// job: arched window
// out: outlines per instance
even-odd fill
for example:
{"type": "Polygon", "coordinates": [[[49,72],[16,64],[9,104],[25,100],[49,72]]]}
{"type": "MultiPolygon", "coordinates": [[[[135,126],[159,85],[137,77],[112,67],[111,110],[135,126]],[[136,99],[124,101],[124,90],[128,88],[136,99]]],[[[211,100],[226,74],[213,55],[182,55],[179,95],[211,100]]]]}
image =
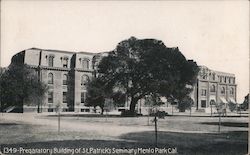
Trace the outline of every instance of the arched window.
{"type": "Polygon", "coordinates": [[[82,86],[86,86],[87,82],[89,81],[89,77],[86,75],[82,75],[81,80],[81,84],[82,86]]]}
{"type": "Polygon", "coordinates": [[[215,80],[215,74],[212,74],[212,79],[215,80]]]}
{"type": "Polygon", "coordinates": [[[89,65],[90,61],[89,59],[83,59],[82,62],[83,69],[89,69],[89,65]]]}
{"type": "Polygon", "coordinates": [[[68,77],[67,73],[66,75],[65,73],[63,76],[63,85],[67,85],[68,77]]]}
{"type": "Polygon", "coordinates": [[[53,55],[49,55],[48,60],[48,65],[49,67],[53,67],[54,56],[53,55]]]}
{"type": "Polygon", "coordinates": [[[221,90],[221,94],[225,94],[225,87],[222,87],[221,90]]]}
{"type": "Polygon", "coordinates": [[[48,84],[53,84],[53,75],[54,74],[50,73],[48,75],[48,84]]]}
{"type": "Polygon", "coordinates": [[[230,90],[230,94],[233,95],[234,93],[234,88],[231,88],[230,90]]]}
{"type": "Polygon", "coordinates": [[[210,92],[215,92],[216,91],[215,86],[216,85],[212,85],[210,89],[210,92]]]}

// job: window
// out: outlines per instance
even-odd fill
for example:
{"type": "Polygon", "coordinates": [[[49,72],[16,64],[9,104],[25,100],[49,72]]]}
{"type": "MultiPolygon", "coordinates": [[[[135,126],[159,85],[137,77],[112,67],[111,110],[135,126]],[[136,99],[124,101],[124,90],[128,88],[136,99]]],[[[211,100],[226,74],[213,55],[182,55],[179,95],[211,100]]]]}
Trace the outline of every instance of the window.
{"type": "Polygon", "coordinates": [[[63,103],[67,103],[67,92],[63,92],[63,103]]]}
{"type": "Polygon", "coordinates": [[[231,83],[231,78],[229,78],[229,83],[231,83]]]}
{"type": "Polygon", "coordinates": [[[67,85],[68,78],[67,74],[64,74],[63,77],[63,85],[67,85]]]}
{"type": "Polygon", "coordinates": [[[48,103],[53,103],[53,93],[54,92],[50,91],[48,93],[48,103]]]}
{"type": "Polygon", "coordinates": [[[222,87],[221,90],[221,94],[225,94],[225,87],[222,87]]]}
{"type": "Polygon", "coordinates": [[[201,100],[201,106],[202,108],[206,108],[206,100],[201,100]]]}
{"type": "Polygon", "coordinates": [[[50,55],[48,59],[48,65],[49,67],[53,67],[53,63],[54,59],[53,61],[54,57],[53,55],[50,55]]]}
{"type": "Polygon", "coordinates": [[[224,83],[226,83],[227,79],[226,76],[224,79],[224,83]]]}
{"type": "Polygon", "coordinates": [[[89,77],[86,75],[82,75],[81,80],[81,85],[86,86],[87,82],[89,81],[89,77]]]}
{"type": "Polygon", "coordinates": [[[53,84],[53,75],[54,74],[50,73],[48,75],[48,84],[53,84]]]}
{"type": "Polygon", "coordinates": [[[213,74],[212,77],[213,80],[215,80],[215,74],[213,74]]]}
{"type": "Polygon", "coordinates": [[[231,88],[230,90],[230,94],[233,95],[234,93],[234,88],[231,88]]]}
{"type": "Polygon", "coordinates": [[[85,103],[86,93],[85,92],[81,92],[81,103],[85,103]]]}
{"type": "Polygon", "coordinates": [[[224,77],[220,76],[220,82],[222,82],[222,78],[224,77]]]}
{"type": "Polygon", "coordinates": [[[215,92],[216,90],[215,85],[212,85],[210,89],[210,92],[215,92]]]}
{"type": "Polygon", "coordinates": [[[68,57],[64,57],[62,60],[63,66],[63,68],[67,68],[68,66],[68,57]]]}
{"type": "Polygon", "coordinates": [[[233,78],[233,84],[235,84],[235,78],[233,78]]]}
{"type": "Polygon", "coordinates": [[[201,92],[201,96],[206,96],[206,89],[202,89],[201,92]]]}
{"type": "Polygon", "coordinates": [[[87,59],[83,59],[82,62],[83,69],[89,69],[89,61],[91,60],[87,59]]]}

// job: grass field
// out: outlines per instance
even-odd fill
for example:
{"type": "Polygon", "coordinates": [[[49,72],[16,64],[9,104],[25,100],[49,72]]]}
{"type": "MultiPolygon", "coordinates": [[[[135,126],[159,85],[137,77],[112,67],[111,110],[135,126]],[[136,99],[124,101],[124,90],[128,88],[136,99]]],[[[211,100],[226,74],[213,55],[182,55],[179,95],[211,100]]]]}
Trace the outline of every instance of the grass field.
{"type": "MultiPolygon", "coordinates": [[[[57,121],[57,117],[53,117],[42,115],[35,115],[35,118],[30,115],[18,115],[6,114],[0,118],[0,141],[2,153],[4,148],[17,148],[21,147],[30,149],[35,148],[51,149],[56,148],[80,149],[89,148],[104,148],[131,149],[142,148],[147,149],[156,147],[154,125],[147,117],[126,118],[112,117],[100,117],[102,118],[94,117],[61,117],[61,130],[58,134],[57,121]]],[[[247,118],[222,118],[222,122],[221,133],[218,133],[218,118],[214,117],[168,117],[164,119],[159,119],[157,148],[176,148],[178,153],[176,154],[187,155],[242,155],[247,153],[247,118]]],[[[144,153],[148,155],[153,153],[144,153]]],[[[64,153],[56,153],[59,154],[66,154],[64,153]]]]}

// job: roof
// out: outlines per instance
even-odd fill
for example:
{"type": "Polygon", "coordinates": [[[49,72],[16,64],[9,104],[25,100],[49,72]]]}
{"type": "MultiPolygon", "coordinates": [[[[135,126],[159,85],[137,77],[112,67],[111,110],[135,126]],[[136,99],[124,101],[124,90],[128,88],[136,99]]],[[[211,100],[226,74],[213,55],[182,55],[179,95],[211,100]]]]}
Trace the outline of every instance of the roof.
{"type": "Polygon", "coordinates": [[[37,50],[48,51],[62,53],[64,53],[73,54],[77,52],[69,51],[60,50],[48,49],[47,49],[33,48],[35,47],[27,49],[28,50],[37,50]]]}
{"type": "Polygon", "coordinates": [[[93,55],[100,54],[109,53],[107,52],[100,52],[96,53],[83,51],[76,52],[72,51],[59,50],[49,49],[42,49],[34,47],[32,48],[26,49],[29,50],[37,50],[48,51],[61,53],[76,54],[84,54],[93,55]]]}
{"type": "Polygon", "coordinates": [[[202,65],[198,67],[203,68],[204,68],[216,73],[216,74],[226,76],[235,76],[235,74],[231,73],[224,72],[220,71],[213,70],[203,65],[202,65]]]}

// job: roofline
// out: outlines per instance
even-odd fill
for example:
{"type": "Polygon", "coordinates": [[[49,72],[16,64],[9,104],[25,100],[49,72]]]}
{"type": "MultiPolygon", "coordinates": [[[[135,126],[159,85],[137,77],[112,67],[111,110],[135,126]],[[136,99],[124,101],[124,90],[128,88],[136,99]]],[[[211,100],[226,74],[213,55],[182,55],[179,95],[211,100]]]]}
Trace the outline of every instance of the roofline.
{"type": "Polygon", "coordinates": [[[219,71],[213,70],[209,68],[208,67],[203,65],[199,65],[198,67],[203,67],[208,69],[212,71],[217,73],[218,74],[225,74],[225,76],[234,76],[235,78],[235,74],[226,72],[219,71]]]}
{"type": "Polygon", "coordinates": [[[84,54],[93,55],[105,53],[110,53],[108,52],[99,52],[95,53],[93,52],[79,51],[78,52],[72,51],[59,50],[51,49],[44,49],[33,47],[34,48],[30,48],[23,51],[29,50],[33,50],[31,49],[35,50],[48,51],[62,53],[77,54],[84,54]]]}
{"type": "Polygon", "coordinates": [[[62,53],[66,53],[73,54],[77,52],[69,51],[60,50],[48,49],[47,49],[33,48],[35,47],[27,49],[25,50],[35,50],[48,51],[62,53]]]}

